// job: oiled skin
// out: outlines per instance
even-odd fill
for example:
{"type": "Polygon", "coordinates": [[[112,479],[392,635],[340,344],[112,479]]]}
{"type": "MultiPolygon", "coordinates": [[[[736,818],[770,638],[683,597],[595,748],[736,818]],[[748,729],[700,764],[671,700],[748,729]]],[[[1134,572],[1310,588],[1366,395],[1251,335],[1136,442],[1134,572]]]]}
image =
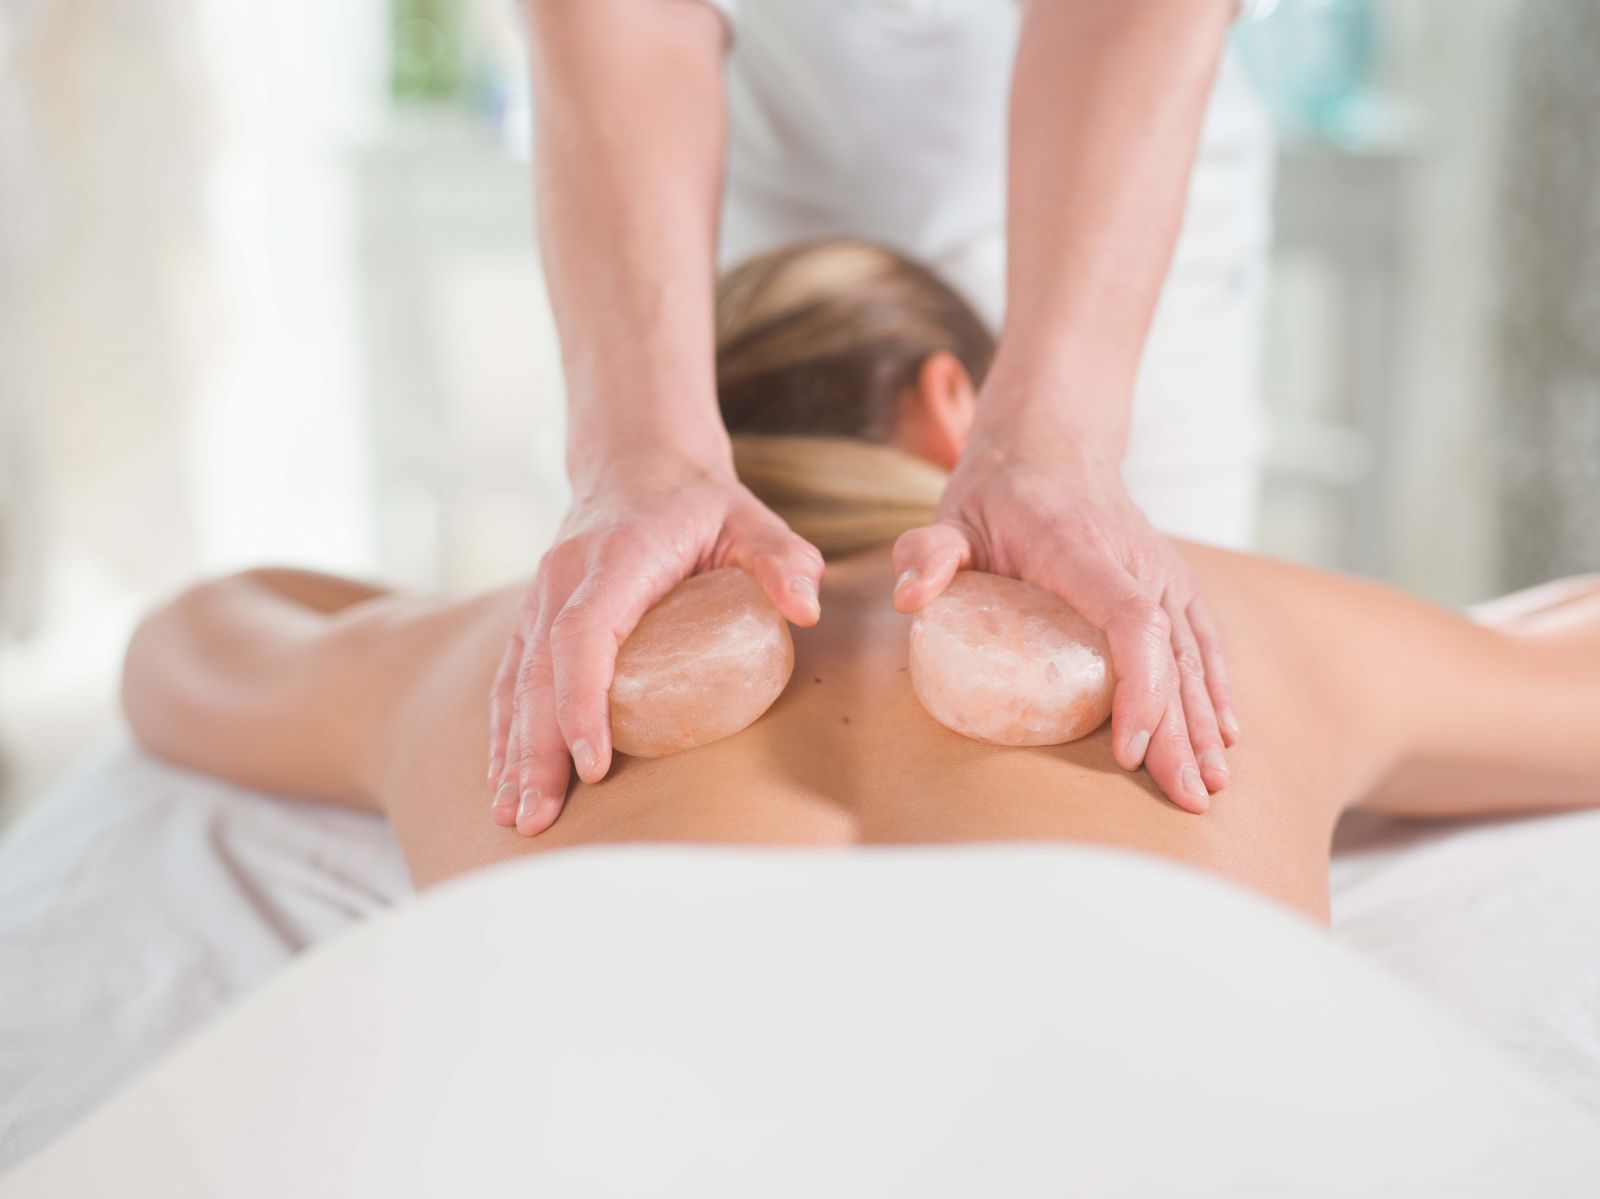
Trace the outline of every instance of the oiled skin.
{"type": "Polygon", "coordinates": [[[819,845],[1035,840],[1094,842],[1162,855],[1221,874],[1325,920],[1330,834],[1342,810],[1359,803],[1393,812],[1437,816],[1600,803],[1600,596],[1586,583],[1535,600],[1533,616],[1513,614],[1492,629],[1373,584],[1208,548],[1185,545],[1227,643],[1243,739],[1229,754],[1230,784],[1200,817],[1172,807],[1143,774],[1129,775],[1112,762],[1106,728],[1068,746],[1005,749],[971,742],[937,724],[917,702],[907,678],[907,618],[892,611],[886,551],[829,565],[819,626],[794,632],[796,664],[788,690],[755,726],[716,744],[652,762],[622,758],[601,785],[576,785],[557,824],[533,839],[492,824],[486,769],[486,697],[521,585],[463,601],[418,600],[303,572],[257,571],[195,587],[145,622],[130,648],[123,697],[132,728],[147,747],[179,762],[268,790],[379,809],[389,814],[419,886],[519,855],[620,841],[819,845]]]}

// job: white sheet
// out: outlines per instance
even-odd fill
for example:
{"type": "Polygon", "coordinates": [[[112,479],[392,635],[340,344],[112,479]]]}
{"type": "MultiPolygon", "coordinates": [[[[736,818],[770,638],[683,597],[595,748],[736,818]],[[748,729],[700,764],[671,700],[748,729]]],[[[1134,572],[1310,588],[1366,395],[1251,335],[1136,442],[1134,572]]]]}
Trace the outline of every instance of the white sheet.
{"type": "Polygon", "coordinates": [[[682,1196],[1281,1196],[1443,1195],[1497,1199],[1519,1194],[1589,1199],[1600,1172],[1600,1127],[1464,1025],[1331,941],[1314,925],[1236,887],[1156,859],[1082,847],[978,847],[838,851],[612,847],[511,864],[449,886],[311,953],[0,1186],[4,1199],[330,1195],[392,1199],[443,1195],[682,1196]]]}
{"type": "Polygon", "coordinates": [[[56,790],[33,804],[0,844],[0,1166],[21,1157],[55,1135],[185,1034],[201,1026],[286,964],[296,953],[411,894],[408,874],[386,822],[368,815],[267,797],[161,763],[122,743],[100,754],[56,790]]]}
{"type": "Polygon", "coordinates": [[[1347,818],[1336,838],[1332,871],[1335,938],[1406,979],[1471,1022],[1558,1088],[1600,1116],[1600,810],[1533,817],[1452,822],[1444,825],[1396,822],[1360,815],[1347,818]]]}
{"type": "MultiPolygon", "coordinates": [[[[111,748],[31,809],[0,845],[0,1168],[56,1136],[182,1036],[204,1025],[307,947],[411,894],[404,866],[385,823],[372,817],[258,795],[153,761],[126,744],[111,748]]],[[[1553,1084],[1600,1113],[1600,811],[1515,821],[1419,826],[1372,820],[1346,822],[1333,867],[1335,935],[1460,1013],[1553,1084]]]]}

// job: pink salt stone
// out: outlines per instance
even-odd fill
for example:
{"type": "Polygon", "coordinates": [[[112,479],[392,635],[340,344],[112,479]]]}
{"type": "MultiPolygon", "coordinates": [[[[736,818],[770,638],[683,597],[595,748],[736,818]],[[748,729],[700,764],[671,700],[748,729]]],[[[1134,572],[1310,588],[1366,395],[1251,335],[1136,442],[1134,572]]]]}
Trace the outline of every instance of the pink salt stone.
{"type": "Polygon", "coordinates": [[[1079,739],[1099,727],[1110,714],[1114,679],[1104,635],[1059,598],[1029,583],[985,573],[960,572],[942,594],[914,616],[910,637],[910,676],[915,692],[929,714],[949,729],[975,740],[1009,746],[1051,745],[1079,739]]]}
{"type": "Polygon", "coordinates": [[[734,567],[691,576],[648,611],[619,650],[610,696],[613,745],[617,750],[636,757],[661,757],[714,742],[743,730],[761,716],[784,690],[793,668],[793,647],[787,624],[749,574],[734,567]]]}

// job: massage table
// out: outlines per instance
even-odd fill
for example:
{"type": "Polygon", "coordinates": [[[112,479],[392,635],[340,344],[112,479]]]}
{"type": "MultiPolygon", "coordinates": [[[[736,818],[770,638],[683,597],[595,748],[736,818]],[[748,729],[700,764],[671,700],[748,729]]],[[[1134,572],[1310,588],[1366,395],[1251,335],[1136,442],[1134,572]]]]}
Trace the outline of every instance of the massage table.
{"type": "MultiPolygon", "coordinates": [[[[1382,1022],[1350,1025],[1393,1061],[1426,1044],[1392,1045],[1395,1029],[1444,1028],[1469,1077],[1494,1076],[1493,1091],[1558,1131],[1600,1119],[1600,924],[1600,812],[1422,826],[1354,817],[1342,827],[1333,867],[1334,927],[1332,939],[1257,898],[1163,862],[1086,848],[851,851],[596,850],[511,865],[493,885],[529,889],[522,933],[507,934],[547,970],[598,936],[615,956],[623,941],[592,924],[610,910],[586,897],[628,895],[658,922],[677,912],[680,928],[693,931],[724,874],[723,902],[756,918],[762,909],[738,891],[768,876],[815,888],[803,873],[842,860],[814,914],[823,917],[851,887],[889,895],[894,870],[927,889],[926,862],[954,853],[945,866],[965,874],[962,905],[980,917],[1027,870],[1048,890],[1066,877],[1103,924],[1132,869],[1141,895],[1179,888],[1171,921],[1182,927],[1220,901],[1230,921],[1243,910],[1267,932],[1225,936],[1194,986],[1217,1000],[1227,979],[1250,1001],[1276,977],[1260,963],[1287,926],[1291,952],[1313,962],[1281,997],[1309,1002],[1323,950],[1336,956],[1338,978],[1358,969],[1358,993],[1382,994],[1382,1022]],[[540,887],[567,895],[561,912],[538,906],[540,887]]],[[[364,944],[387,944],[417,911],[401,857],[383,821],[367,815],[259,795],[155,761],[127,743],[111,746],[28,811],[0,845],[0,1169],[17,1162],[59,1136],[180,1044],[134,1091],[226,1030],[235,1019],[269,1020],[299,970],[331,972],[364,944]],[[288,970],[292,959],[314,945],[322,948],[288,970]]],[[[507,976],[493,999],[495,1030],[487,1043],[503,1046],[541,1035],[539,1003],[560,1001],[561,989],[507,976]]],[[[1325,1037],[1305,1036],[1300,1067],[1312,1071],[1369,1060],[1358,1035],[1327,1060],[1325,1037]]],[[[592,1057],[593,1077],[634,1088],[639,1064],[619,1049],[592,1057]]],[[[1446,1087],[1422,1069],[1408,1094],[1483,1096],[1483,1086],[1446,1087]]],[[[95,1156],[115,1161],[117,1102],[112,1102],[95,1156]]],[[[943,1018],[971,1020],[997,997],[977,992],[943,1018]]],[[[522,1136],[534,1114],[501,1110],[502,1138],[522,1136]]],[[[1255,1096],[1256,1107],[1218,1118],[1272,1120],[1272,1096],[1255,1096]]],[[[1329,1102],[1349,1104],[1353,1080],[1348,1071],[1328,1082],[1329,1102]]],[[[450,977],[481,968],[489,992],[500,964],[467,957],[450,977]]],[[[1370,1079],[1370,1111],[1383,1112],[1393,1081],[1370,1079]]],[[[442,902],[471,905],[471,880],[441,890],[442,902]]],[[[1494,1116],[1493,1106],[1461,1114],[1452,1136],[1494,1116]]],[[[1243,1077],[1266,1086],[1262,1054],[1247,1054],[1243,1077]]],[[[1183,1026],[1186,998],[1175,993],[1161,1000],[1171,1021],[1183,1026]]],[[[1582,1158],[1571,1136],[1561,1132],[1552,1162],[1582,1158]]],[[[938,936],[935,892],[916,918],[938,936]]],[[[1024,921],[1038,958],[1050,928],[1024,921]]],[[[303,1079],[281,1043],[275,1060],[289,1078],[303,1079]]],[[[1057,924],[1085,936],[1069,905],[1057,924]]],[[[787,928],[806,952],[822,937],[787,928]]],[[[560,974],[569,989],[586,984],[575,967],[560,974]]],[[[485,953],[482,927],[461,940],[485,953]]],[[[1051,994],[1071,977],[1034,980],[1051,994]]],[[[874,976],[870,986],[891,995],[898,984],[874,976]]],[[[1426,1129],[1395,1137],[1425,1147],[1426,1129]]],[[[442,1030],[445,1045],[462,1040],[459,1027],[442,1030]]],[[[726,1098],[713,1089],[703,1119],[726,1098]]],[[[906,925],[911,911],[882,916],[906,925]]],[[[907,979],[928,965],[906,962],[907,979]]]]}

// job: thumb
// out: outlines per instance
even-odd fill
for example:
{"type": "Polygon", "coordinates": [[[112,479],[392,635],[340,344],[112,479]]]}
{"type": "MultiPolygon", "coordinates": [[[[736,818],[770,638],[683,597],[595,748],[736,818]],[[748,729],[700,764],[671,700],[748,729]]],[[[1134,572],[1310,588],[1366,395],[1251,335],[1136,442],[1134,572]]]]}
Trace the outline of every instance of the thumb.
{"type": "Polygon", "coordinates": [[[763,533],[741,548],[734,558],[735,563],[750,572],[760,585],[770,601],[787,620],[800,627],[811,627],[820,619],[819,585],[823,570],[823,560],[820,553],[806,540],[785,528],[763,533]]]}
{"type": "Polygon", "coordinates": [[[895,608],[904,613],[917,611],[941,593],[957,572],[971,564],[974,555],[971,541],[965,530],[954,524],[942,522],[909,530],[896,540],[892,557],[896,580],[893,599],[895,608]]]}

